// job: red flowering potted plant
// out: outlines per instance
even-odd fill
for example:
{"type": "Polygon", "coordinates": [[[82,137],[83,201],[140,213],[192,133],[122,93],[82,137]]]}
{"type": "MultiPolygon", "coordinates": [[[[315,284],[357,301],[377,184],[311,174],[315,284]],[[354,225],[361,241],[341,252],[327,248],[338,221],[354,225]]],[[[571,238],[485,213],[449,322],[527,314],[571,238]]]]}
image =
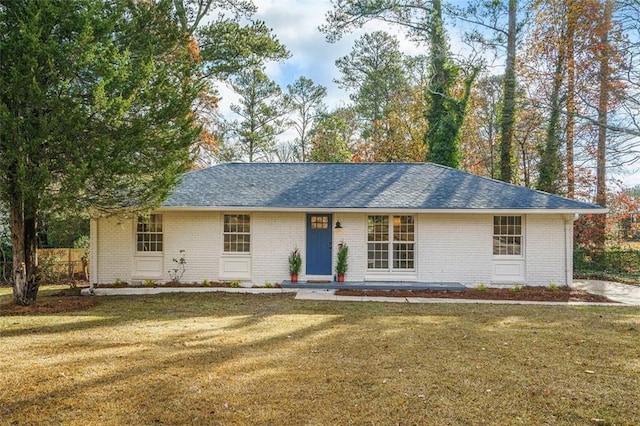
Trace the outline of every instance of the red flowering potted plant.
{"type": "Polygon", "coordinates": [[[302,261],[300,253],[298,248],[295,248],[289,256],[289,270],[291,278],[291,283],[298,283],[298,275],[300,271],[302,261]]]}

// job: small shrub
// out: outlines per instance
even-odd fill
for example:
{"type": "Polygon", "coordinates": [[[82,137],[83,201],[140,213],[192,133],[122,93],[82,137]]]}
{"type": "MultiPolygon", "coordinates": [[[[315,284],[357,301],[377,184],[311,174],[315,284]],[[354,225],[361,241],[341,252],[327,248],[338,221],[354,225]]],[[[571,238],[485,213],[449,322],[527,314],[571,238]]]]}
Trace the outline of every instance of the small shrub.
{"type": "Polygon", "coordinates": [[[478,291],[484,292],[488,290],[488,288],[483,282],[476,287],[477,292],[478,291]]]}
{"type": "Polygon", "coordinates": [[[514,292],[518,292],[522,291],[522,286],[517,283],[513,284],[515,285],[509,289],[514,292]]]}
{"type": "Polygon", "coordinates": [[[340,243],[337,254],[336,273],[340,275],[344,275],[348,268],[348,246],[344,243],[340,243]]]}
{"type": "Polygon", "coordinates": [[[550,284],[548,287],[549,290],[552,291],[558,291],[559,289],[559,287],[558,286],[554,284],[550,284]]]}
{"type": "Polygon", "coordinates": [[[60,282],[62,278],[64,269],[64,261],[53,252],[46,254],[40,254],[38,260],[38,276],[42,283],[51,284],[60,282]]]}
{"type": "Polygon", "coordinates": [[[143,287],[154,287],[156,284],[156,280],[152,279],[145,279],[143,282],[143,287]]]}
{"type": "Polygon", "coordinates": [[[273,285],[269,282],[267,282],[269,281],[265,282],[264,287],[267,288],[273,288],[273,285]]]}
{"type": "Polygon", "coordinates": [[[232,288],[239,288],[240,286],[240,281],[236,280],[233,281],[228,285],[232,288]]]}
{"type": "Polygon", "coordinates": [[[129,284],[125,281],[123,281],[119,278],[115,278],[117,279],[112,283],[112,286],[117,287],[123,287],[128,285],[129,284]]]}
{"type": "Polygon", "coordinates": [[[185,258],[185,250],[180,250],[179,252],[181,256],[180,258],[173,258],[172,260],[174,264],[174,268],[168,271],[169,276],[173,282],[179,282],[185,272],[186,259],[185,258]]]}
{"type": "Polygon", "coordinates": [[[205,279],[201,282],[201,285],[204,287],[211,287],[211,282],[209,280],[205,279]]]}

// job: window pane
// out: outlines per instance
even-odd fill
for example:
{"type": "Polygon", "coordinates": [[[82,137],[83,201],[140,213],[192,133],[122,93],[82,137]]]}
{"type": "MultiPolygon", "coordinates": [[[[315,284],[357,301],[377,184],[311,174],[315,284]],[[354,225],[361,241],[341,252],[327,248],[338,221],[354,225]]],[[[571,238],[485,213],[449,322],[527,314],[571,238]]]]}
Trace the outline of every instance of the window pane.
{"type": "Polygon", "coordinates": [[[414,216],[393,216],[393,229],[394,241],[414,241],[414,216]]]}
{"type": "Polygon", "coordinates": [[[394,243],[394,269],[414,269],[414,244],[404,244],[394,243]]]}
{"type": "Polygon", "coordinates": [[[368,269],[388,269],[389,264],[388,259],[389,254],[388,251],[388,243],[368,243],[368,269]]]}
{"type": "Polygon", "coordinates": [[[389,241],[389,216],[368,216],[368,241],[389,241]]]}

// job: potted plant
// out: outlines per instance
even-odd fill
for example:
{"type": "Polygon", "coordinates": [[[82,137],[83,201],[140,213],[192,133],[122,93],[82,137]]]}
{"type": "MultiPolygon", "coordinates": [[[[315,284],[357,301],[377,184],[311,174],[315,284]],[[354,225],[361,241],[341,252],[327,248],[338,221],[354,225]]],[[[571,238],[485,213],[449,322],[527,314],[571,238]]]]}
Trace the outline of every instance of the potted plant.
{"type": "Polygon", "coordinates": [[[289,256],[289,270],[291,278],[291,283],[298,283],[298,275],[300,271],[302,262],[301,256],[298,248],[295,248],[289,256]]]}
{"type": "Polygon", "coordinates": [[[348,258],[348,246],[344,243],[340,243],[337,254],[337,262],[336,266],[337,280],[339,282],[344,282],[344,275],[349,267],[347,262],[348,258]]]}

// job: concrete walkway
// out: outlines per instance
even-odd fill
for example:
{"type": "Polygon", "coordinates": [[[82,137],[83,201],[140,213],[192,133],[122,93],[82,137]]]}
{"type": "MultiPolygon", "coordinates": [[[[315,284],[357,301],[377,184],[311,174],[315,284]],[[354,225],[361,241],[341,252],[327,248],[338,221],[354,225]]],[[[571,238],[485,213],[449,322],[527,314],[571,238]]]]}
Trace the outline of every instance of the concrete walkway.
{"type": "Polygon", "coordinates": [[[320,283],[298,282],[296,283],[286,280],[281,283],[281,288],[296,289],[310,289],[314,290],[323,289],[323,290],[330,289],[381,290],[395,290],[401,288],[404,290],[432,290],[455,291],[461,291],[468,288],[458,282],[434,282],[400,281],[356,281],[336,282],[320,283]]]}
{"type": "Polygon", "coordinates": [[[302,289],[297,292],[296,299],[305,300],[359,301],[393,302],[398,303],[468,303],[491,304],[549,305],[580,306],[620,306],[620,304],[640,306],[640,286],[636,286],[612,282],[592,280],[574,280],[572,287],[581,290],[594,294],[602,295],[617,303],[570,302],[548,302],[501,300],[459,299],[439,298],[427,298],[377,297],[355,296],[338,296],[334,294],[336,290],[324,289],[302,289]]]}
{"type": "Polygon", "coordinates": [[[623,284],[614,282],[594,280],[586,280],[578,279],[573,281],[572,287],[581,290],[594,294],[602,295],[614,301],[626,304],[640,306],[640,286],[636,285],[623,284]]]}

